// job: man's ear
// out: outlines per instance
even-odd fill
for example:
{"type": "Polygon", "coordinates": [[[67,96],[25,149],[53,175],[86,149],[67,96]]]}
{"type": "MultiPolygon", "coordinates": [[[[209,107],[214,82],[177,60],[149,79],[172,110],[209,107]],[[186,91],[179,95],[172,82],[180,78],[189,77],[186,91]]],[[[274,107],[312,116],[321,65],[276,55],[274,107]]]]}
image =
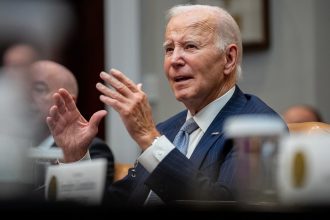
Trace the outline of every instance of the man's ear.
{"type": "Polygon", "coordinates": [[[231,45],[227,46],[225,53],[226,57],[226,63],[224,67],[224,74],[227,75],[231,74],[235,69],[237,65],[238,53],[238,49],[236,45],[234,44],[229,44],[231,45]]]}

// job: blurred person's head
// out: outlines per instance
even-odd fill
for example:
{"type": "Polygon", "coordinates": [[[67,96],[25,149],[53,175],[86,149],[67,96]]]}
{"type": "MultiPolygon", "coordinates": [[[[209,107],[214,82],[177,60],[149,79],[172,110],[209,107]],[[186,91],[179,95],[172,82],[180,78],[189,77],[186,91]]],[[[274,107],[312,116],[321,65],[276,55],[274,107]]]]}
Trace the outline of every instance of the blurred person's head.
{"type": "Polygon", "coordinates": [[[46,118],[48,114],[50,107],[54,104],[53,95],[58,89],[63,88],[70,92],[75,101],[77,100],[78,92],[78,85],[75,77],[73,73],[68,69],[62,65],[58,63],[51,61],[46,60],[42,60],[36,62],[31,65],[30,70],[31,77],[32,95],[33,109],[41,123],[46,126],[46,118]]]}
{"type": "Polygon", "coordinates": [[[36,48],[35,48],[31,45],[23,43],[19,44],[15,44],[6,49],[6,50],[3,55],[3,66],[8,67],[26,67],[32,63],[38,60],[40,55],[36,48]]]}
{"type": "Polygon", "coordinates": [[[314,108],[314,107],[307,105],[295,105],[290,107],[283,113],[283,117],[286,123],[292,123],[311,122],[321,122],[323,121],[321,116],[317,109],[314,108]]]}
{"type": "Polygon", "coordinates": [[[242,43],[240,31],[238,25],[229,13],[218,7],[202,5],[183,5],[173,7],[168,14],[168,22],[166,26],[164,48],[165,52],[164,65],[165,72],[172,90],[177,100],[183,102],[193,115],[212,101],[223,95],[236,84],[237,79],[241,71],[242,43]]]}
{"type": "Polygon", "coordinates": [[[11,45],[5,50],[3,54],[2,61],[4,71],[7,76],[8,77],[17,81],[22,84],[23,83],[29,85],[29,78],[28,69],[31,64],[36,61],[40,58],[40,53],[37,49],[37,48],[29,44],[25,43],[17,43],[11,45]]]}

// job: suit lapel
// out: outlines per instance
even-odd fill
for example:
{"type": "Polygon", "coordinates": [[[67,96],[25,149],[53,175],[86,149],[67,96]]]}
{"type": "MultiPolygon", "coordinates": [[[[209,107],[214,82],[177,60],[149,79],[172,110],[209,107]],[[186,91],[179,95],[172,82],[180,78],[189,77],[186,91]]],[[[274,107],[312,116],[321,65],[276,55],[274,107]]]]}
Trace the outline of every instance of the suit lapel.
{"type": "MultiPolygon", "coordinates": [[[[232,97],[222,109],[215,118],[205,133],[196,147],[190,159],[196,166],[198,168],[200,168],[204,159],[208,152],[214,145],[219,138],[223,136],[223,127],[225,120],[229,117],[240,113],[247,101],[244,95],[238,87],[237,85],[235,91],[232,97]]],[[[223,143],[219,143],[218,146],[223,146],[223,143]]],[[[224,137],[222,141],[224,142],[224,137]]]]}

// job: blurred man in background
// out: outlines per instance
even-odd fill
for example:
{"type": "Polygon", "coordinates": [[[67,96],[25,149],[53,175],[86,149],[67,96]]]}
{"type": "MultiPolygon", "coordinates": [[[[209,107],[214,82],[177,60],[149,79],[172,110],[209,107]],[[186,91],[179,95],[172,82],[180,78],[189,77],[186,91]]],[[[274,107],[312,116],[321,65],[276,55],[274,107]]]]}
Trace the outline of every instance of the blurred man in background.
{"type": "Polygon", "coordinates": [[[323,122],[322,118],[318,110],[313,107],[309,105],[294,105],[290,107],[283,113],[283,117],[286,123],[292,123],[311,122],[323,122]]]}
{"type": "Polygon", "coordinates": [[[8,67],[27,67],[32,63],[40,59],[40,53],[31,45],[23,43],[18,43],[12,45],[6,49],[3,55],[3,66],[8,67]]]}
{"type": "MultiPolygon", "coordinates": [[[[76,101],[78,97],[78,85],[75,77],[71,71],[62,65],[52,61],[42,60],[33,63],[30,68],[32,93],[32,110],[38,122],[38,128],[36,138],[34,145],[39,149],[45,150],[57,147],[46,123],[46,119],[50,107],[54,104],[53,95],[59,88],[64,88],[69,92],[71,97],[76,101]]],[[[114,157],[109,147],[99,138],[94,138],[88,148],[88,152],[81,158],[86,159],[106,158],[107,162],[107,179],[110,184],[113,180],[114,172],[114,157]]],[[[44,175],[41,175],[42,183],[44,180],[44,175]]]]}
{"type": "Polygon", "coordinates": [[[7,47],[2,56],[2,66],[5,77],[9,78],[16,81],[16,86],[21,87],[20,89],[27,90],[26,94],[27,96],[30,89],[30,74],[28,74],[28,70],[30,65],[41,58],[41,53],[34,45],[22,42],[18,42],[11,44],[7,47]]]}

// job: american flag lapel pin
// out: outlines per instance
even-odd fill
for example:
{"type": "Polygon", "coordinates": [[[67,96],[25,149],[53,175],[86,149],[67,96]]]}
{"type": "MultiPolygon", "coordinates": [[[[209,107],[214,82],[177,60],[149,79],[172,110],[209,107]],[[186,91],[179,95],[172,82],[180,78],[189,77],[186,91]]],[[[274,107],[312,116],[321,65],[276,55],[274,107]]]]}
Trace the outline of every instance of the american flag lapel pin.
{"type": "Polygon", "coordinates": [[[210,134],[214,136],[215,135],[219,135],[221,133],[217,131],[218,132],[213,132],[210,134]]]}

